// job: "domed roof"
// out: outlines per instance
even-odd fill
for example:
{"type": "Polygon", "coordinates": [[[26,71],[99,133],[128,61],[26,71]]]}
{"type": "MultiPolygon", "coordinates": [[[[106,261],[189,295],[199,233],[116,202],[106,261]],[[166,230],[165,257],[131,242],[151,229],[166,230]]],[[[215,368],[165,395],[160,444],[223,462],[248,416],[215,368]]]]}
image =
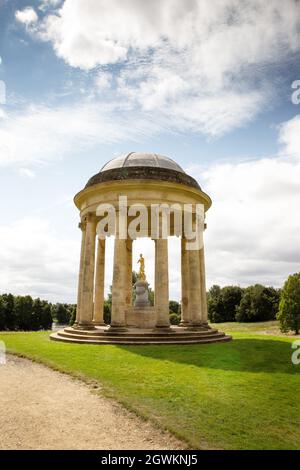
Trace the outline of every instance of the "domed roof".
{"type": "Polygon", "coordinates": [[[117,157],[107,162],[98,173],[90,178],[85,187],[89,187],[101,183],[105,183],[110,181],[125,180],[157,180],[182,184],[202,190],[197,181],[189,175],[185,173],[183,169],[172,159],[155,153],[137,152],[131,152],[117,157]]]}
{"type": "Polygon", "coordinates": [[[111,160],[104,165],[100,171],[105,171],[118,168],[131,167],[149,167],[164,168],[177,171],[184,173],[183,169],[173,160],[165,156],[154,153],[140,152],[130,152],[130,153],[122,155],[118,157],[111,160]]]}

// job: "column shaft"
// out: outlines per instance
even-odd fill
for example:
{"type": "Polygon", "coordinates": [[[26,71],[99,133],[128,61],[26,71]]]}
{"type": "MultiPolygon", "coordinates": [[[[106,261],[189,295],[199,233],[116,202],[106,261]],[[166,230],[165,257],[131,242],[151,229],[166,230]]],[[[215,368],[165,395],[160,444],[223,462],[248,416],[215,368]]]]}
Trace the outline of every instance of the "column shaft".
{"type": "Polygon", "coordinates": [[[92,324],[93,312],[93,302],[94,280],[95,251],[96,225],[95,217],[91,214],[87,215],[86,230],[84,254],[84,258],[82,278],[82,294],[80,304],[80,318],[79,327],[86,329],[90,329],[94,328],[92,324]]]}
{"type": "Polygon", "coordinates": [[[128,238],[126,241],[126,290],[125,299],[126,309],[130,308],[132,305],[132,239],[128,238]]]}
{"type": "Polygon", "coordinates": [[[189,277],[189,252],[186,248],[186,244],[187,242],[185,238],[182,238],[181,241],[181,317],[180,326],[186,326],[190,323],[189,300],[189,290],[190,286],[189,277]]]}
{"type": "Polygon", "coordinates": [[[83,275],[84,257],[85,240],[86,230],[86,226],[85,222],[81,222],[80,224],[79,222],[79,227],[81,230],[82,235],[81,242],[80,260],[79,273],[78,284],[77,301],[76,314],[76,318],[74,324],[74,326],[78,325],[78,324],[80,320],[81,304],[82,294],[82,279],[83,275]]]}
{"type": "Polygon", "coordinates": [[[126,240],[120,239],[116,237],[114,244],[114,262],[113,273],[112,296],[112,304],[111,327],[124,329],[126,324],[126,317],[125,313],[126,309],[126,274],[127,270],[126,261],[127,256],[126,249],[126,240]]]}
{"type": "Polygon", "coordinates": [[[208,320],[207,302],[206,287],[206,281],[205,264],[204,245],[199,252],[200,275],[200,281],[201,299],[201,303],[202,323],[207,324],[208,320]]]}
{"type": "Polygon", "coordinates": [[[95,286],[94,309],[94,314],[93,321],[94,325],[104,325],[103,313],[104,299],[104,289],[105,267],[105,240],[101,239],[98,239],[97,246],[96,274],[95,279],[95,286]]]}
{"type": "Polygon", "coordinates": [[[199,250],[189,250],[189,274],[190,290],[189,288],[190,296],[189,298],[190,302],[190,316],[191,326],[200,326],[202,321],[201,300],[200,277],[200,269],[199,250]]]}
{"type": "Polygon", "coordinates": [[[168,239],[156,239],[155,242],[155,304],[157,316],[156,328],[166,328],[170,327],[169,312],[169,289],[168,266],[168,239]]]}

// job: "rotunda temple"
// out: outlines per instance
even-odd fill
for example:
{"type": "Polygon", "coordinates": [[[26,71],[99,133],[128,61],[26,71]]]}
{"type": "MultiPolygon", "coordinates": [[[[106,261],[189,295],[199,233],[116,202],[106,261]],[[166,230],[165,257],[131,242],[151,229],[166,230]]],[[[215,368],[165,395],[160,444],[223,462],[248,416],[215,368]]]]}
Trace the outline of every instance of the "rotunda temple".
{"type": "Polygon", "coordinates": [[[51,334],[51,340],[79,343],[100,344],[186,344],[220,342],[229,341],[230,337],[208,325],[207,310],[204,247],[202,233],[206,226],[204,222],[205,214],[211,205],[211,199],[201,188],[196,180],[188,174],[171,158],[153,153],[132,152],[113,159],[106,163],[99,172],[90,178],[83,189],[75,195],[74,202],[80,213],[80,228],[82,234],[76,317],[74,325],[51,334]],[[181,320],[179,325],[170,325],[169,302],[169,282],[173,273],[169,272],[168,241],[169,236],[179,236],[181,249],[181,320]],[[132,284],[132,247],[135,240],[143,237],[152,238],[155,248],[154,279],[154,305],[150,304],[148,297],[147,262],[140,254],[140,270],[136,284],[132,284]],[[111,321],[105,325],[103,316],[105,265],[113,263],[111,321]],[[106,240],[108,236],[114,236],[114,251],[113,260],[106,258],[106,240]]]}

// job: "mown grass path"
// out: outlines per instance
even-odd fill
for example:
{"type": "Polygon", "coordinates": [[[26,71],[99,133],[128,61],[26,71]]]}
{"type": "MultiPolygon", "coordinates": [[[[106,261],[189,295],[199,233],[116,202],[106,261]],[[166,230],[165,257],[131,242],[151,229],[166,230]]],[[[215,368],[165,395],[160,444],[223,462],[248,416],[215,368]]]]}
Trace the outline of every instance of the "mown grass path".
{"type": "Polygon", "coordinates": [[[249,449],[300,449],[300,367],[291,363],[291,343],[293,339],[276,336],[233,332],[234,339],[231,343],[181,346],[112,346],[84,345],[50,342],[48,332],[30,333],[4,333],[0,335],[10,352],[23,355],[65,372],[101,382],[104,395],[112,397],[141,416],[151,419],[194,448],[249,449]]]}

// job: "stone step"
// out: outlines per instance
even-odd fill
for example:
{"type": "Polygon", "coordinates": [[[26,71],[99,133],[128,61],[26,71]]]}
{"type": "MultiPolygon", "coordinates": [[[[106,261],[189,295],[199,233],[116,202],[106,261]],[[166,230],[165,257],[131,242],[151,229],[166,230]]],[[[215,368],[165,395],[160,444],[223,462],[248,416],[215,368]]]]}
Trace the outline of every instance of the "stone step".
{"type": "MultiPolygon", "coordinates": [[[[143,330],[129,331],[131,330],[122,332],[122,335],[126,334],[126,336],[130,337],[145,336],[145,333],[149,337],[156,337],[159,335],[166,336],[183,335],[212,335],[219,332],[215,329],[199,330],[189,330],[181,328],[175,329],[175,327],[172,331],[168,332],[165,331],[160,333],[159,331],[157,332],[152,329],[147,330],[143,330]]],[[[67,333],[85,336],[87,335],[92,336],[108,336],[106,335],[114,336],[118,336],[121,334],[116,332],[104,330],[96,329],[98,330],[82,330],[66,327],[63,331],[67,333]]]]}
{"type": "Polygon", "coordinates": [[[150,341],[154,339],[155,340],[162,340],[167,342],[175,340],[179,342],[187,340],[202,339],[220,337],[224,336],[224,333],[220,332],[217,332],[213,334],[195,334],[197,333],[189,334],[188,333],[184,334],[180,333],[180,334],[173,333],[172,335],[165,335],[161,334],[148,336],[147,334],[133,335],[127,335],[126,332],[119,334],[115,334],[115,335],[107,333],[107,334],[100,336],[94,336],[87,334],[83,336],[77,334],[64,331],[58,331],[57,334],[62,337],[69,338],[74,338],[81,339],[85,338],[91,340],[99,341],[108,340],[114,340],[123,339],[135,341],[142,340],[146,340],[150,341]]]}
{"type": "Polygon", "coordinates": [[[167,344],[165,345],[178,344],[205,344],[219,342],[226,342],[231,340],[231,337],[227,335],[223,335],[206,338],[200,337],[202,338],[187,339],[185,338],[180,341],[176,338],[172,340],[168,341],[164,340],[161,338],[153,338],[146,340],[141,338],[134,340],[131,338],[127,339],[123,337],[113,338],[111,340],[104,338],[94,338],[90,339],[84,338],[75,338],[70,335],[67,337],[63,337],[55,333],[50,334],[50,339],[56,341],[61,341],[79,344],[110,344],[133,345],[160,345],[167,344]]]}

